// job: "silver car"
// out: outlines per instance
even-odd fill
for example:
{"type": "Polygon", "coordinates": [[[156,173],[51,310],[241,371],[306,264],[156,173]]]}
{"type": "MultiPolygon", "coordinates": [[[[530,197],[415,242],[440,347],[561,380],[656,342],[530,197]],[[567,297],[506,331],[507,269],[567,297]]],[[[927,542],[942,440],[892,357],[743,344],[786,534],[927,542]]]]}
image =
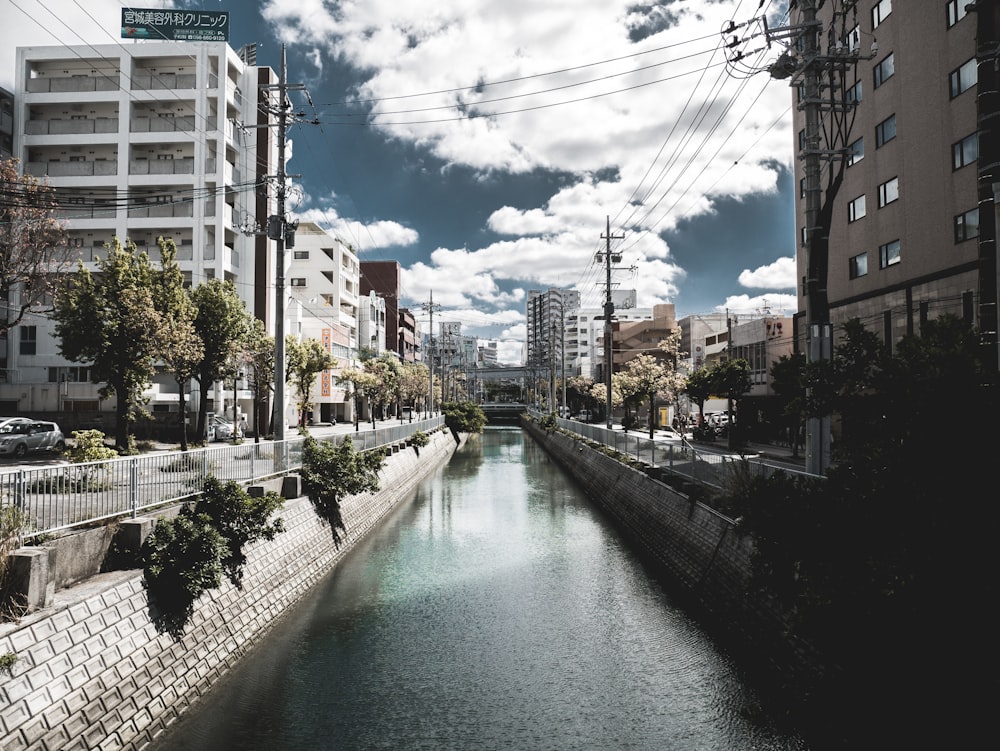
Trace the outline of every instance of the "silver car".
{"type": "Polygon", "coordinates": [[[54,422],[34,420],[21,417],[0,418],[0,455],[8,455],[20,458],[31,452],[41,451],[62,452],[65,448],[65,438],[58,425],[54,422]]]}

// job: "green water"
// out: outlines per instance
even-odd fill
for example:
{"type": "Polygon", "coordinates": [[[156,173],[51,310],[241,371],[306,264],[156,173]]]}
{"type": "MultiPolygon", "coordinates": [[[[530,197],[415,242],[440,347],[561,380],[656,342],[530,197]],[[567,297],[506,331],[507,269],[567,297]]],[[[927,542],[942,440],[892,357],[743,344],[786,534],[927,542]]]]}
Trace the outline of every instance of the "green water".
{"type": "Polygon", "coordinates": [[[751,687],[709,638],[676,606],[578,489],[521,430],[490,428],[420,486],[415,498],[357,548],[204,700],[155,746],[156,751],[188,749],[262,751],[309,749],[550,750],[805,751],[804,742],[773,728],[760,711],[751,687]]]}

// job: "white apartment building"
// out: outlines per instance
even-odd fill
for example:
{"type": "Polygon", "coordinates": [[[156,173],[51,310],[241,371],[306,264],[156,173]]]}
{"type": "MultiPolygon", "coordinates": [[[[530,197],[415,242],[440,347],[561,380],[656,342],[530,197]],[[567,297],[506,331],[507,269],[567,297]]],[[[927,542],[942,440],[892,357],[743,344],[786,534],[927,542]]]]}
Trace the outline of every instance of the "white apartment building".
{"type": "MultiPolygon", "coordinates": [[[[361,367],[357,358],[359,343],[366,344],[370,335],[368,328],[371,321],[371,299],[359,295],[359,261],[355,252],[315,223],[301,221],[296,232],[294,246],[286,251],[290,325],[285,331],[301,339],[319,340],[337,361],[335,367],[321,373],[314,384],[312,396],[314,422],[354,421],[353,400],[348,398],[345,388],[336,381],[343,368],[361,367]]],[[[294,404],[288,403],[286,412],[287,424],[295,424],[297,413],[294,404]]],[[[375,296],[376,304],[381,304],[381,325],[384,333],[385,301],[375,296]]]]}
{"type": "MultiPolygon", "coordinates": [[[[247,63],[225,42],[140,41],[98,46],[21,47],[17,49],[13,151],[25,172],[44,178],[59,191],[69,240],[92,271],[106,244],[116,237],[148,250],[154,262],[159,260],[157,237],[173,238],[185,278],[193,285],[215,278],[231,280],[250,309],[273,331],[273,247],[265,238],[247,231],[261,227],[274,208],[262,177],[276,172],[276,143],[263,104],[277,95],[260,85],[277,83],[273,71],[247,63]]],[[[112,402],[100,403],[97,385],[89,383],[85,364],[67,362],[59,355],[52,322],[40,312],[0,343],[0,413],[60,413],[112,411],[112,402]]],[[[146,395],[154,412],[177,411],[176,385],[168,379],[153,385],[146,395]]],[[[222,389],[206,395],[213,411],[227,410],[222,389]]],[[[195,383],[190,405],[194,410],[200,397],[195,383]]],[[[240,391],[236,398],[249,401],[249,392],[240,391]]]]}

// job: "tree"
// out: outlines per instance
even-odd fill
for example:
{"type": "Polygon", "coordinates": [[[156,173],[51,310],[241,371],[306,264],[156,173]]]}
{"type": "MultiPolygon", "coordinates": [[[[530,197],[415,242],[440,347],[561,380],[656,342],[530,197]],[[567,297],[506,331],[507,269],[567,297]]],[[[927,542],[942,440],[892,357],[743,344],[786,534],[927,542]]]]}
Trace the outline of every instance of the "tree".
{"type": "Polygon", "coordinates": [[[580,403],[580,408],[587,408],[591,407],[592,397],[590,392],[594,384],[594,379],[583,375],[570,377],[567,382],[568,389],[577,395],[580,403]]]}
{"type": "Polygon", "coordinates": [[[68,246],[63,226],[54,216],[59,207],[53,189],[45,183],[29,175],[18,175],[18,159],[0,160],[0,300],[4,303],[0,318],[0,335],[5,337],[8,331],[19,324],[30,309],[46,304],[57,288],[59,273],[70,268],[73,250],[68,246]]]}
{"type": "Polygon", "coordinates": [[[622,427],[626,432],[637,424],[637,418],[633,417],[632,410],[638,408],[645,395],[640,389],[640,384],[628,370],[612,373],[612,406],[624,406],[624,412],[622,420],[622,427]]]}
{"type": "Polygon", "coordinates": [[[719,362],[713,367],[711,376],[714,384],[714,392],[726,395],[730,419],[728,433],[730,450],[736,447],[736,421],[734,417],[733,402],[738,400],[744,394],[750,391],[752,385],[749,364],[745,359],[738,358],[719,362]]]}
{"type": "Polygon", "coordinates": [[[653,356],[643,353],[630,360],[625,367],[625,371],[630,376],[632,387],[637,393],[649,400],[649,438],[653,438],[655,427],[655,406],[657,394],[667,388],[669,381],[661,363],[653,356]]]}
{"type": "Polygon", "coordinates": [[[359,431],[360,413],[360,400],[366,397],[377,388],[377,381],[375,377],[366,371],[353,368],[342,369],[337,379],[338,383],[342,384],[347,387],[348,396],[354,400],[355,429],[359,431]]]}
{"type": "Polygon", "coordinates": [[[323,371],[336,367],[337,361],[319,340],[308,338],[300,342],[296,337],[289,334],[286,338],[287,372],[287,381],[294,389],[302,430],[307,426],[310,412],[312,408],[312,389],[317,375],[323,371]]]}
{"type": "Polygon", "coordinates": [[[195,327],[204,344],[204,357],[195,376],[201,391],[197,427],[197,436],[206,436],[207,407],[210,389],[229,372],[234,352],[238,351],[250,328],[248,321],[249,315],[243,302],[239,297],[234,284],[230,280],[211,279],[192,290],[192,298],[198,310],[195,320],[195,327]]]}
{"type": "Polygon", "coordinates": [[[698,420],[698,427],[703,426],[704,404],[713,394],[714,383],[711,369],[703,366],[697,369],[688,375],[683,390],[698,407],[699,411],[698,420]]]}
{"type": "Polygon", "coordinates": [[[263,323],[260,319],[252,318],[243,353],[244,366],[248,373],[250,389],[253,395],[253,421],[256,443],[260,442],[262,428],[266,423],[266,406],[269,394],[273,391],[273,385],[275,373],[275,339],[267,334],[263,323]]]}
{"type": "Polygon", "coordinates": [[[375,380],[370,384],[367,395],[370,402],[375,408],[372,412],[372,424],[375,425],[375,412],[379,413],[384,419],[386,407],[398,396],[401,367],[398,359],[390,353],[383,353],[377,357],[364,361],[364,368],[375,380]]]}
{"type": "Polygon", "coordinates": [[[741,530],[753,536],[753,589],[783,604],[792,636],[805,639],[823,659],[820,684],[802,692],[827,705],[837,702],[831,714],[839,718],[870,712],[895,735],[917,711],[950,718],[969,710],[968,694],[957,690],[943,697],[939,686],[964,686],[962,676],[992,638],[990,605],[980,594],[990,587],[997,508],[988,489],[995,484],[995,430],[1000,411],[996,365],[981,361],[977,333],[951,315],[922,323],[920,334],[903,337],[892,355],[856,321],[847,323],[824,376],[825,400],[819,407],[850,415],[826,480],[794,480],[783,473],[767,479],[760,477],[734,499],[741,530]],[[976,405],[976,419],[963,422],[961,437],[937,436],[933,429],[941,413],[941,399],[956,395],[976,405]],[[955,495],[956,483],[975,490],[961,499],[955,495]],[[950,645],[941,653],[926,649],[929,642],[950,645]]]}
{"type": "Polygon", "coordinates": [[[367,491],[375,492],[379,489],[378,474],[384,463],[384,452],[380,450],[356,452],[349,436],[338,445],[326,442],[320,442],[311,436],[307,436],[304,443],[301,476],[304,495],[308,496],[318,516],[330,526],[334,542],[338,547],[341,540],[340,532],[346,531],[340,509],[340,502],[343,496],[356,494],[367,491]]]}
{"type": "Polygon", "coordinates": [[[487,421],[486,416],[482,409],[475,403],[468,401],[460,402],[444,402],[441,407],[445,417],[445,425],[455,433],[482,433],[487,421]]]}
{"type": "Polygon", "coordinates": [[[181,437],[181,451],[187,451],[187,421],[186,390],[204,356],[204,345],[195,328],[194,322],[197,311],[189,293],[184,286],[184,275],[176,261],[176,246],[172,239],[165,240],[161,236],[158,240],[161,251],[163,269],[154,286],[154,294],[157,308],[163,313],[162,346],[161,358],[166,368],[173,376],[178,386],[179,400],[179,417],[181,437]]]}
{"type": "Polygon", "coordinates": [[[803,353],[796,353],[790,356],[783,355],[771,365],[772,387],[777,397],[783,403],[782,414],[786,421],[786,428],[793,457],[798,457],[800,433],[803,427],[806,401],[806,359],[803,353]]]}
{"type": "Polygon", "coordinates": [[[56,298],[53,315],[62,355],[73,362],[89,362],[92,382],[104,384],[100,391],[101,398],[116,396],[116,449],[122,453],[130,451],[129,426],[142,412],[142,393],[155,374],[155,362],[163,353],[163,314],[157,309],[154,294],[154,280],[156,273],[147,254],[138,251],[133,243],[123,246],[116,237],[107,248],[107,256],[97,261],[99,273],[93,276],[80,261],[77,273],[68,276],[56,298]]]}
{"type": "Polygon", "coordinates": [[[410,421],[412,422],[413,413],[416,409],[418,403],[428,394],[430,382],[429,369],[421,363],[405,362],[402,365],[399,389],[399,397],[402,404],[410,407],[410,421]]]}

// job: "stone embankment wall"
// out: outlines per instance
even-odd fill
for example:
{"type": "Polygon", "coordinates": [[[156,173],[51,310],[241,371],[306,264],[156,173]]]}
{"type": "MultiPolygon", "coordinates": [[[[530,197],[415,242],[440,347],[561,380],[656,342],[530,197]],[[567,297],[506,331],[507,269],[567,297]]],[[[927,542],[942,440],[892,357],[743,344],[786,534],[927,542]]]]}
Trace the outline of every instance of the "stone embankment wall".
{"type": "Polygon", "coordinates": [[[54,595],[52,605],[29,615],[16,624],[0,624],[0,654],[13,653],[18,657],[10,677],[0,674],[0,749],[43,749],[47,751],[141,749],[158,736],[221,677],[229,667],[373,528],[410,496],[418,483],[450,458],[458,444],[449,430],[430,433],[430,444],[418,450],[409,446],[392,452],[380,477],[380,490],[343,500],[342,513],[346,529],[339,547],[306,498],[289,499],[280,513],[287,530],[270,542],[262,541],[250,547],[241,590],[228,584],[201,597],[180,641],[158,631],[151,620],[140,570],[100,574],[54,595]]]}
{"type": "Polygon", "coordinates": [[[817,669],[809,645],[789,639],[782,613],[765,598],[747,595],[745,586],[751,573],[752,539],[738,532],[733,521],[640,471],[588,446],[581,438],[555,431],[545,431],[530,419],[522,420],[525,428],[579,483],[586,494],[609,517],[642,557],[649,561],[675,584],[671,592],[696,609],[711,630],[741,648],[759,666],[767,669],[788,686],[817,669]]]}

